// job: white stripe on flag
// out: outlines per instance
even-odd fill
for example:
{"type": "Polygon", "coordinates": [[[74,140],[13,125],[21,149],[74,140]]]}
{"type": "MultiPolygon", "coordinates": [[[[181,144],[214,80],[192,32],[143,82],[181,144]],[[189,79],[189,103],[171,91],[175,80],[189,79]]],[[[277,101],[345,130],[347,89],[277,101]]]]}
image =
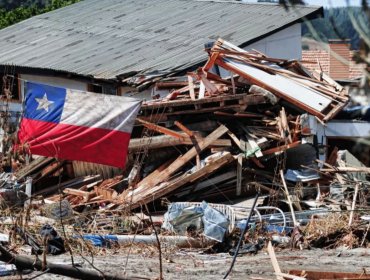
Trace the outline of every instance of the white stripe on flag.
{"type": "Polygon", "coordinates": [[[124,132],[131,133],[135,120],[137,114],[140,108],[140,101],[132,98],[87,92],[75,90],[67,89],[65,102],[61,118],[60,123],[72,125],[107,129],[112,130],[116,130],[124,132]]]}

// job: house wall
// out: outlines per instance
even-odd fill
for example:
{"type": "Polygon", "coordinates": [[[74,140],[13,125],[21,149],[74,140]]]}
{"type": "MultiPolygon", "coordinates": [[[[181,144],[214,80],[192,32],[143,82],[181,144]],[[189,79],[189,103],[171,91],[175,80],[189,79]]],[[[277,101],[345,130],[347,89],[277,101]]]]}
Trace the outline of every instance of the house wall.
{"type": "MultiPolygon", "coordinates": [[[[86,91],[87,89],[87,83],[85,82],[77,81],[70,79],[62,78],[58,77],[46,76],[33,75],[25,74],[21,74],[20,77],[23,84],[25,80],[27,81],[41,83],[53,86],[57,86],[67,88],[78,90],[86,91]]],[[[24,86],[22,85],[21,89],[22,99],[23,101],[24,93],[24,86]]]]}
{"type": "Polygon", "coordinates": [[[302,55],[301,38],[301,23],[297,23],[280,31],[269,36],[263,39],[251,44],[244,48],[246,50],[256,49],[271,57],[277,58],[294,59],[301,59],[302,55]]]}

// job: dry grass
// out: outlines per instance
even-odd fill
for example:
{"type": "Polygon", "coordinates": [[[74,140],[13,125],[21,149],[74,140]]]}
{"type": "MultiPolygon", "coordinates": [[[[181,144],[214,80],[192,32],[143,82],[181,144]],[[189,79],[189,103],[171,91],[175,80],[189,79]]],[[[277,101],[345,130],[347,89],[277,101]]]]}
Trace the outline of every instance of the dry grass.
{"type": "MultiPolygon", "coordinates": [[[[49,219],[50,223],[65,241],[66,249],[76,255],[93,256],[122,254],[129,253],[140,254],[144,257],[154,257],[158,252],[155,244],[129,244],[121,245],[111,242],[109,247],[102,248],[94,246],[91,242],[82,238],[82,235],[89,234],[101,235],[114,234],[140,234],[144,229],[128,218],[127,214],[122,213],[112,213],[107,211],[103,212],[92,211],[88,213],[76,213],[72,218],[62,221],[49,219]]],[[[24,253],[21,249],[25,242],[19,235],[14,234],[13,228],[17,226],[31,234],[41,246],[42,239],[39,233],[41,228],[44,224],[40,211],[36,209],[30,209],[28,212],[21,209],[4,208],[0,210],[0,233],[10,234],[10,246],[14,252],[24,253]],[[41,217],[39,222],[35,217],[41,217]]],[[[162,250],[165,258],[169,258],[178,249],[170,246],[163,246],[162,250]]],[[[148,227],[146,231],[152,231],[148,227]]]]}
{"type": "Polygon", "coordinates": [[[318,219],[313,216],[311,220],[308,224],[304,230],[306,237],[315,237],[326,236],[337,231],[339,230],[337,229],[343,229],[348,227],[349,215],[346,213],[332,213],[322,218],[318,219]]]}
{"type": "Polygon", "coordinates": [[[348,213],[333,213],[323,218],[318,219],[313,217],[308,225],[304,228],[305,239],[312,245],[316,247],[331,248],[342,246],[349,248],[354,248],[359,246],[359,238],[355,235],[350,227],[348,227],[349,215],[348,213]]]}

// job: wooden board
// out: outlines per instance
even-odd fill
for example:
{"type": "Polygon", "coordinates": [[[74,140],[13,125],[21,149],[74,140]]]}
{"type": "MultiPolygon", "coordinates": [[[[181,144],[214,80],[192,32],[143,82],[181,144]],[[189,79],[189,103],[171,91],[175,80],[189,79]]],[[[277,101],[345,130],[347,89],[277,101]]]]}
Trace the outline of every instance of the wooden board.
{"type": "Polygon", "coordinates": [[[289,274],[300,276],[305,275],[306,278],[312,280],[316,280],[337,279],[347,279],[351,278],[356,279],[368,279],[370,278],[370,274],[359,273],[339,272],[319,271],[309,271],[295,270],[291,270],[290,269],[289,274]]]}
{"type": "Polygon", "coordinates": [[[184,175],[171,181],[164,185],[158,185],[152,188],[142,188],[139,190],[135,190],[131,192],[125,193],[121,203],[123,202],[121,208],[133,209],[146,204],[171,192],[187,183],[192,182],[212,173],[220,168],[225,165],[235,160],[235,157],[228,153],[226,154],[215,160],[211,162],[207,165],[200,169],[189,175],[184,175]]]}
{"type": "Polygon", "coordinates": [[[159,183],[163,182],[192,159],[200,152],[212,144],[216,140],[229,130],[223,125],[222,125],[206,137],[197,143],[197,145],[192,148],[187,152],[183,155],[177,159],[157,176],[151,181],[146,183],[145,186],[139,183],[139,187],[149,187],[157,185],[159,183]]]}

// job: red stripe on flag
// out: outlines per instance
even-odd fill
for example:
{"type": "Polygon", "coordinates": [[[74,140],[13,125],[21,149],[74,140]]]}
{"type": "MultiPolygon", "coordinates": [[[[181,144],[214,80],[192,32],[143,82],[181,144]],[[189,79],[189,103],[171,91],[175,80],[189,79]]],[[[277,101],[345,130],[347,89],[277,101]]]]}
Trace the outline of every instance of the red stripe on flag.
{"type": "Polygon", "coordinates": [[[18,137],[21,143],[29,145],[31,153],[49,157],[53,157],[70,160],[77,160],[102,164],[124,168],[130,139],[130,133],[113,130],[52,123],[24,118],[21,121],[18,137]]]}

